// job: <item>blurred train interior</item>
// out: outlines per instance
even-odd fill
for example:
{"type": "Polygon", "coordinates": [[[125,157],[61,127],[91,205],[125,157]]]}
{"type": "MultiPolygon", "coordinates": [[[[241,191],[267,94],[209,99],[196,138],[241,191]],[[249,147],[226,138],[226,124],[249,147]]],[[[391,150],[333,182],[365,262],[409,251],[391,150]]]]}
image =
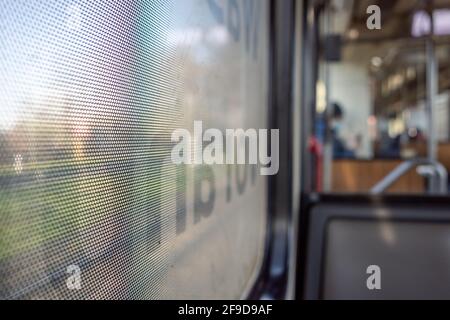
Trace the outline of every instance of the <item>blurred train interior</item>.
{"type": "Polygon", "coordinates": [[[450,0],[129,0],[117,1],[55,0],[20,1],[0,0],[0,299],[262,299],[269,300],[450,299],[450,29],[450,0]]]}

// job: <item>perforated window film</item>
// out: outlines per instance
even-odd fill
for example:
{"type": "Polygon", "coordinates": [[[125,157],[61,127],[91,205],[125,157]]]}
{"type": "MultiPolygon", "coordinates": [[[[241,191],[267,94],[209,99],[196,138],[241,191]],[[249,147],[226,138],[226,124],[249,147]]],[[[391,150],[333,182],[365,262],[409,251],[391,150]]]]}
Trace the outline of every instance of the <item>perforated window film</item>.
{"type": "Polygon", "coordinates": [[[0,9],[0,299],[122,299],[239,298],[245,295],[258,273],[263,256],[266,225],[267,181],[253,165],[174,165],[170,159],[172,147],[171,134],[177,127],[192,130],[194,121],[201,120],[205,128],[265,128],[267,123],[268,63],[268,2],[260,0],[99,1],[39,0],[31,1],[1,0],[0,9]]]}

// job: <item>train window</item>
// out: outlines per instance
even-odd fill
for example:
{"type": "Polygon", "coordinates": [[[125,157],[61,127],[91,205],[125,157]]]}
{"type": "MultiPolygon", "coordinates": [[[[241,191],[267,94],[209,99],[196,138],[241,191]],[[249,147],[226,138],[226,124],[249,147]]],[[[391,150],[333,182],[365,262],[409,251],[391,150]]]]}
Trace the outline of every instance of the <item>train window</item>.
{"type": "Polygon", "coordinates": [[[178,128],[193,130],[194,121],[202,121],[205,128],[267,128],[268,119],[269,49],[269,0],[229,1],[207,0],[99,2],[80,0],[21,1],[3,0],[0,4],[1,79],[0,98],[0,277],[0,298],[100,298],[104,299],[221,298],[240,298],[246,295],[259,272],[263,257],[267,223],[267,177],[261,176],[256,165],[197,165],[175,166],[169,161],[172,148],[171,133],[178,128]]]}
{"type": "Polygon", "coordinates": [[[330,193],[426,193],[447,193],[448,154],[450,137],[449,112],[449,76],[446,59],[449,48],[447,24],[443,23],[449,8],[429,8],[420,3],[407,4],[403,1],[378,1],[376,5],[369,6],[366,2],[347,1],[328,1],[318,20],[320,44],[314,123],[313,155],[316,163],[315,190],[330,193]]]}

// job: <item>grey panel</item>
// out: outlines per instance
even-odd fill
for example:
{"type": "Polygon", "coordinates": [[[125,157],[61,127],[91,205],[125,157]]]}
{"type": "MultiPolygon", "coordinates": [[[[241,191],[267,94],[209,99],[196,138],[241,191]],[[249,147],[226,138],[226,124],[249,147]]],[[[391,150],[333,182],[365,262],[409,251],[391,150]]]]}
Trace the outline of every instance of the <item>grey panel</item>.
{"type": "Polygon", "coordinates": [[[336,219],[329,222],[325,245],[325,255],[323,281],[323,298],[328,299],[450,299],[450,224],[446,223],[385,221],[344,219],[336,219]],[[366,283],[369,276],[366,272],[369,265],[378,265],[381,270],[381,290],[368,290],[366,283]]]}

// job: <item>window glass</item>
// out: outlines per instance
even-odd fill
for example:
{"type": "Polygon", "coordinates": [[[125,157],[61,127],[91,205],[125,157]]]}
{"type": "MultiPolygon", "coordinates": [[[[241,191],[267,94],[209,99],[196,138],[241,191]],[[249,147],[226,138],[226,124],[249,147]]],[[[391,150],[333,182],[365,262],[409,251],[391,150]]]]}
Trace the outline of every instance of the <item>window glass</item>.
{"type": "Polygon", "coordinates": [[[185,0],[181,1],[107,1],[63,0],[27,1],[5,0],[0,2],[0,168],[0,298],[159,298],[239,298],[246,294],[259,270],[263,254],[266,225],[266,180],[253,165],[175,165],[171,162],[172,132],[180,127],[193,132],[194,121],[203,121],[203,128],[265,128],[268,121],[268,1],[185,0]]]}

